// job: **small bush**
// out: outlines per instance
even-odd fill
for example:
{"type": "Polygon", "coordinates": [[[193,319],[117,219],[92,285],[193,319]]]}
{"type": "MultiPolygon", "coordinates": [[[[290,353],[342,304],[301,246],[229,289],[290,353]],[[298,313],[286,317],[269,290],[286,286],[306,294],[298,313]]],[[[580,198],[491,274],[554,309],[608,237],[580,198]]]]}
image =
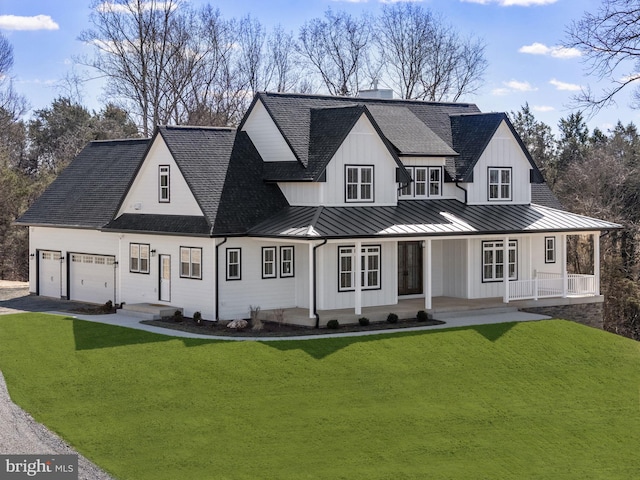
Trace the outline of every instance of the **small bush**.
{"type": "Polygon", "coordinates": [[[178,310],[177,309],[174,313],[173,317],[174,321],[179,322],[181,322],[183,319],[183,315],[182,311],[178,310]]]}
{"type": "Polygon", "coordinates": [[[370,320],[366,317],[362,317],[358,319],[360,326],[367,326],[370,324],[370,320]]]}
{"type": "Polygon", "coordinates": [[[397,323],[399,319],[398,315],[394,313],[390,313],[387,317],[387,322],[393,324],[397,323]]]}
{"type": "Polygon", "coordinates": [[[419,312],[418,310],[416,317],[418,321],[423,322],[429,320],[429,315],[426,311],[422,310],[420,310],[419,312]]]}
{"type": "Polygon", "coordinates": [[[330,329],[338,329],[340,326],[340,324],[338,320],[336,319],[332,319],[327,322],[327,328],[330,329]]]}
{"type": "Polygon", "coordinates": [[[202,323],[202,315],[200,311],[196,311],[193,316],[193,319],[197,325],[201,325],[202,323]]]}

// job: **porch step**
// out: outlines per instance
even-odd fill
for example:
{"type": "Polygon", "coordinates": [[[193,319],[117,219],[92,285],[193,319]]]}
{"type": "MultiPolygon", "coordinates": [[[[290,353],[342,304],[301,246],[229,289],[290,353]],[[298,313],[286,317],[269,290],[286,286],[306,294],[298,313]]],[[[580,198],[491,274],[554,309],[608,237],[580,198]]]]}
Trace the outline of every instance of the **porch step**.
{"type": "Polygon", "coordinates": [[[172,317],[177,310],[183,312],[183,308],[165,305],[144,303],[132,304],[125,304],[121,307],[123,308],[117,310],[118,314],[126,315],[132,317],[140,318],[146,320],[158,320],[167,317],[172,317]]]}
{"type": "Polygon", "coordinates": [[[433,316],[435,319],[442,320],[465,317],[472,317],[490,315],[519,312],[518,307],[508,306],[503,307],[494,307],[470,309],[465,309],[454,311],[434,312],[433,316]]]}

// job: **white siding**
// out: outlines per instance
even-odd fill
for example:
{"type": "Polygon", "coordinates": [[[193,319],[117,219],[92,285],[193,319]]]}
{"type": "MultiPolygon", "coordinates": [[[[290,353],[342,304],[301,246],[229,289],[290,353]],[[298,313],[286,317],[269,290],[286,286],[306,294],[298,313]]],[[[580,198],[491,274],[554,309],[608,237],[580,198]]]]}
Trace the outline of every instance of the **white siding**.
{"type": "Polygon", "coordinates": [[[517,141],[504,121],[503,121],[478,161],[473,172],[473,183],[468,184],[468,204],[511,203],[527,204],[531,202],[530,173],[531,166],[517,141]],[[488,201],[488,167],[512,167],[512,202],[506,202],[488,201]]]}
{"type": "Polygon", "coordinates": [[[326,182],[282,182],[277,184],[286,198],[290,205],[303,206],[317,206],[325,204],[324,197],[326,190],[326,182]]]}
{"type": "Polygon", "coordinates": [[[468,290],[467,286],[468,270],[467,240],[461,239],[456,240],[447,240],[433,242],[441,245],[442,265],[443,263],[441,280],[442,284],[441,295],[451,297],[466,298],[468,290]]]}
{"type": "Polygon", "coordinates": [[[198,216],[203,214],[183,176],[180,171],[162,137],[158,135],[155,140],[120,209],[118,216],[124,213],[147,214],[182,215],[198,216]],[[159,165],[170,165],[170,202],[159,202],[159,165]]]}
{"type": "Polygon", "coordinates": [[[265,162],[286,161],[297,161],[292,151],[261,101],[257,101],[252,110],[243,127],[243,131],[246,131],[258,151],[265,162]]]}

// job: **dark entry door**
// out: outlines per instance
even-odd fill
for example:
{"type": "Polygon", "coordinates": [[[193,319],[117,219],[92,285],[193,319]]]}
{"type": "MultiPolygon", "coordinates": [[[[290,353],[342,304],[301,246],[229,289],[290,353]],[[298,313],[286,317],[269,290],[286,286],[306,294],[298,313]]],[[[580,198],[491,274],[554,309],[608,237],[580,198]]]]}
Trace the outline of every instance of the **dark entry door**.
{"type": "Polygon", "coordinates": [[[409,242],[398,242],[398,295],[406,295],[423,293],[422,270],[423,272],[421,242],[417,241],[411,241],[409,242]]]}

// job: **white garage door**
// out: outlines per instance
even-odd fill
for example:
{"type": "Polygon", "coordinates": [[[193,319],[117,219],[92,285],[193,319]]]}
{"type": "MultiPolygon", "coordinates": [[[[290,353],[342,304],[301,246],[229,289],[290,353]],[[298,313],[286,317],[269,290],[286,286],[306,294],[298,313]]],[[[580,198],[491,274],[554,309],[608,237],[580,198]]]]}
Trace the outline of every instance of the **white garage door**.
{"type": "Polygon", "coordinates": [[[61,252],[57,251],[39,251],[39,264],[38,277],[39,287],[38,289],[39,295],[43,296],[59,298],[61,297],[61,252]]]}
{"type": "Polygon", "coordinates": [[[71,254],[70,271],[70,299],[72,300],[103,304],[110,300],[115,303],[114,294],[114,256],[109,256],[86,254],[71,254]]]}

